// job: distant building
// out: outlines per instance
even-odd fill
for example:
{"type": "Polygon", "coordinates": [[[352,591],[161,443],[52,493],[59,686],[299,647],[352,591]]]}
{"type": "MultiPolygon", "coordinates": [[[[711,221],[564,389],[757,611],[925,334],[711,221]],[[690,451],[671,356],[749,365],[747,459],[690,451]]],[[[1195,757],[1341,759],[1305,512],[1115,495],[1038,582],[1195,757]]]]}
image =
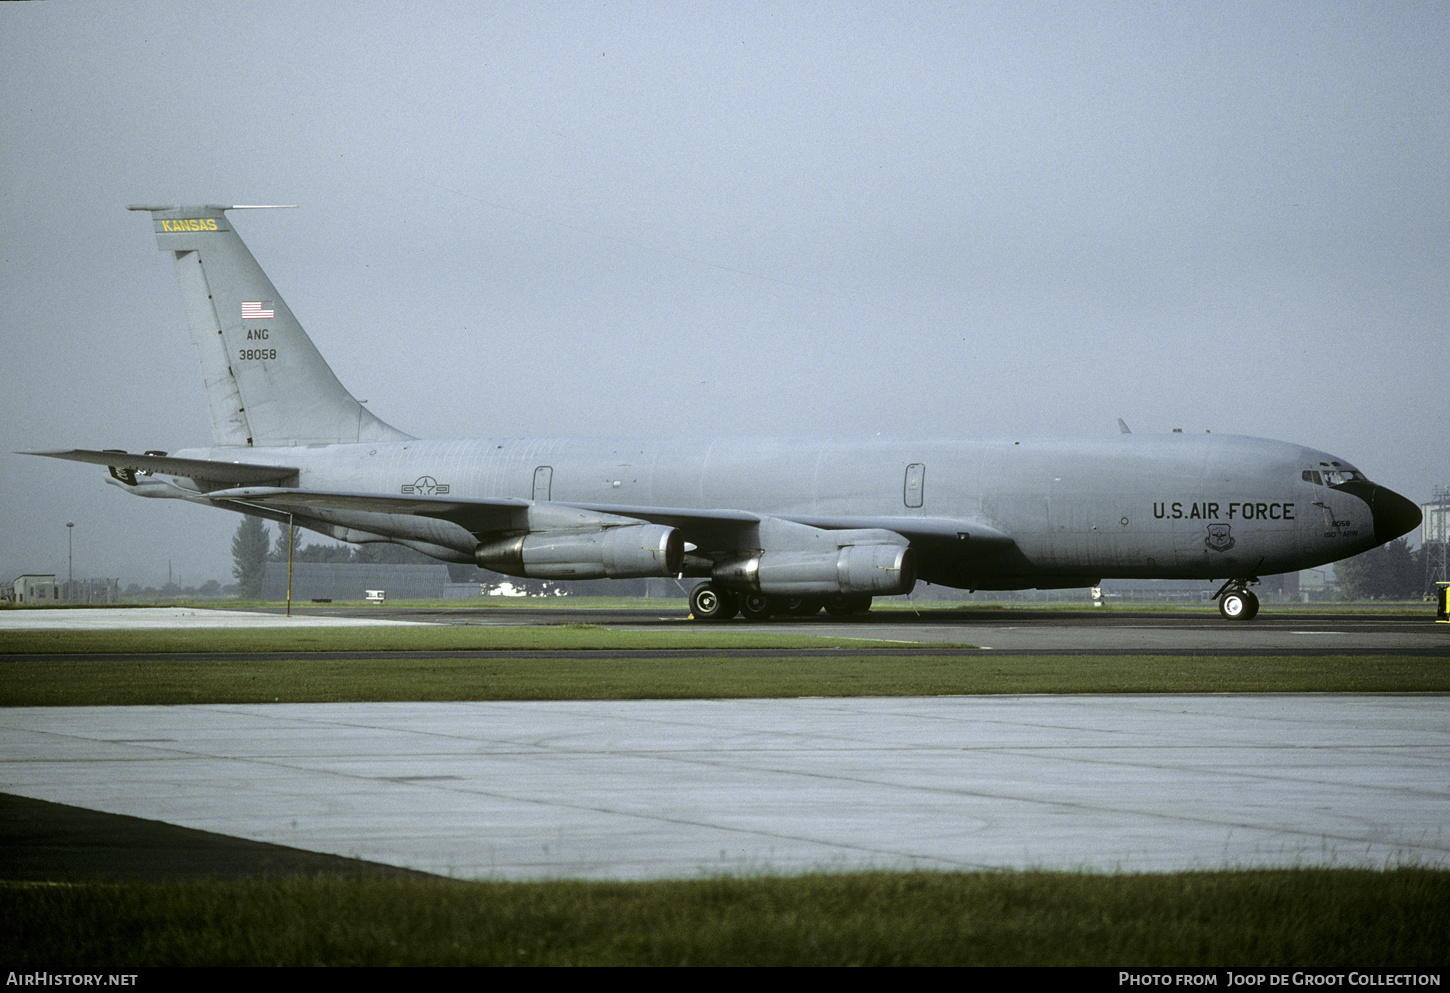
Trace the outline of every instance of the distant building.
{"type": "Polygon", "coordinates": [[[1335,589],[1333,568],[1327,565],[1320,567],[1304,570],[1299,573],[1299,586],[1302,600],[1306,602],[1330,600],[1334,598],[1335,589]]]}
{"type": "Polygon", "coordinates": [[[15,602],[35,604],[42,603],[55,603],[61,601],[61,589],[54,574],[28,574],[15,578],[13,585],[13,598],[15,602]]]}
{"type": "Polygon", "coordinates": [[[89,579],[77,579],[65,584],[61,584],[61,596],[64,601],[70,603],[116,603],[119,599],[119,579],[91,578],[89,579]]]}

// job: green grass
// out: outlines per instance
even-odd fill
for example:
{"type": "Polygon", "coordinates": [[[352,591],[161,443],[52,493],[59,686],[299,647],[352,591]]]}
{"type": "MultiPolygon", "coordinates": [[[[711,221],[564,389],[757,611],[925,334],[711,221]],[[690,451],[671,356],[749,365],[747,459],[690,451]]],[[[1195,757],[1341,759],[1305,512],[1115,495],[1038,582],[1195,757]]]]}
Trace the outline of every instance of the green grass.
{"type": "MultiPolygon", "coordinates": [[[[1080,597],[1060,600],[943,600],[875,598],[872,611],[940,613],[1099,611],[1130,613],[1161,613],[1214,616],[1218,610],[1212,602],[1141,600],[1108,597],[1102,607],[1096,607],[1084,592],[1080,597]]],[[[606,596],[518,597],[491,596],[459,598],[389,599],[386,608],[446,609],[452,612],[510,610],[630,610],[687,616],[688,604],[686,597],[612,597],[606,596]]],[[[1364,601],[1317,601],[1301,603],[1265,603],[1265,611],[1290,614],[1358,614],[1434,616],[1435,603],[1419,599],[1364,601]]],[[[35,610],[179,607],[232,610],[276,610],[284,607],[286,601],[245,601],[234,599],[173,599],[102,604],[26,604],[0,603],[0,610],[35,610]]],[[[325,604],[297,598],[291,606],[312,613],[351,610],[370,605],[366,600],[335,600],[325,604]]]]}
{"type": "Polygon", "coordinates": [[[45,660],[0,662],[0,706],[42,706],[302,702],[496,700],[692,699],[1054,693],[1379,692],[1450,692],[1450,671],[1443,659],[1401,655],[1339,656],[1042,656],[963,652],[924,656],[860,656],[844,651],[826,656],[617,658],[605,652],[580,658],[527,657],[380,659],[342,655],[324,660],[183,660],[144,655],[117,661],[45,660]]]}
{"type": "MultiPolygon", "coordinates": [[[[1127,875],[1034,872],[872,873],[631,883],[501,883],[303,878],[244,882],[0,884],[0,918],[10,968],[107,968],[168,965],[988,965],[1393,967],[1431,971],[1450,967],[1450,872],[1406,868],[1386,871],[1311,869],[1127,875]]],[[[677,631],[615,632],[580,624],[536,628],[457,627],[224,631],[0,633],[0,654],[121,653],[121,661],[59,659],[0,662],[0,706],[301,701],[694,698],[1022,693],[1315,692],[1450,692],[1450,672],[1441,659],[1391,654],[1360,656],[1043,656],[946,649],[924,656],[862,657],[858,643],[768,630],[685,627],[677,631]],[[333,652],[326,660],[193,661],[171,657],[179,652],[333,652]],[[727,653],[730,648],[837,646],[840,653],[761,659],[727,653]],[[726,648],[726,655],[621,659],[613,650],[726,648]],[[348,653],[410,650],[442,653],[419,659],[378,659],[348,653]],[[502,658],[452,657],[448,652],[484,648],[519,653],[502,658]],[[584,658],[550,658],[529,652],[598,647],[584,658]]]]}
{"type": "Polygon", "coordinates": [[[1303,869],[1117,876],[1036,872],[886,873],[634,883],[551,882],[530,884],[315,879],[157,884],[0,884],[0,919],[6,920],[6,968],[25,970],[55,965],[74,969],[177,965],[1023,965],[1373,967],[1439,971],[1450,965],[1450,873],[1416,869],[1384,871],[1303,869]]]}
{"type": "Polygon", "coordinates": [[[367,627],[317,627],[242,629],[213,629],[0,631],[0,655],[71,654],[132,654],[158,656],[180,653],[282,652],[474,651],[481,650],[526,651],[554,650],[595,651],[662,649],[686,650],[881,647],[899,642],[802,634],[786,628],[763,628],[752,626],[685,625],[665,630],[615,630],[583,622],[521,626],[419,625],[367,627]]]}

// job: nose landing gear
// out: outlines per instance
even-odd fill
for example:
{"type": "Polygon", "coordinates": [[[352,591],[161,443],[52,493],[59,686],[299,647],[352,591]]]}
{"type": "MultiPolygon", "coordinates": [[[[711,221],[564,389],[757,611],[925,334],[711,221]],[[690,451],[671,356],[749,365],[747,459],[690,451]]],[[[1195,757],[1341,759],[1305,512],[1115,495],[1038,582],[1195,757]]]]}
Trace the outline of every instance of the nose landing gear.
{"type": "Polygon", "coordinates": [[[1252,620],[1257,614],[1259,609],[1259,601],[1256,595],[1247,588],[1251,584],[1259,583],[1257,576],[1248,578],[1228,580],[1214,596],[1219,602],[1219,609],[1222,617],[1229,620],[1240,621],[1252,620]]]}

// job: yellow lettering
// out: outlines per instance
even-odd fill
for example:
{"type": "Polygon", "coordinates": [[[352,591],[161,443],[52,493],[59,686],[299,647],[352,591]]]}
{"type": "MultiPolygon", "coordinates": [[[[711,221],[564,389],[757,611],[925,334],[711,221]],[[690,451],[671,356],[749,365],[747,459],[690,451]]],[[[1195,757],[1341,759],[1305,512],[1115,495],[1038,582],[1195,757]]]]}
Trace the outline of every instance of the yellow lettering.
{"type": "Polygon", "coordinates": [[[216,219],[207,218],[206,219],[166,220],[161,221],[161,228],[163,232],[201,231],[214,231],[219,230],[216,219]]]}

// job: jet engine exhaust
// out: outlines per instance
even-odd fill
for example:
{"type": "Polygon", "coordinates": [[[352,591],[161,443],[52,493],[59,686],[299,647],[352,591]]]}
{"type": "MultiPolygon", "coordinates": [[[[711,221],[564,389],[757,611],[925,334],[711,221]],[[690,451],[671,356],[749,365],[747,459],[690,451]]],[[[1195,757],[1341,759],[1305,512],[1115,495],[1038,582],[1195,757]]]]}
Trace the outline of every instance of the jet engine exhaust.
{"type": "Polygon", "coordinates": [[[473,557],[480,567],[504,574],[528,578],[561,579],[634,578],[679,575],[684,559],[684,540],[675,528],[659,525],[632,525],[585,531],[547,531],[497,539],[479,544],[473,557]]]}
{"type": "Polygon", "coordinates": [[[712,578],[725,587],[743,592],[759,592],[770,596],[855,595],[898,595],[910,593],[916,582],[916,556],[911,546],[894,544],[848,545],[832,551],[767,551],[748,558],[719,563],[714,568],[712,578]]]}

